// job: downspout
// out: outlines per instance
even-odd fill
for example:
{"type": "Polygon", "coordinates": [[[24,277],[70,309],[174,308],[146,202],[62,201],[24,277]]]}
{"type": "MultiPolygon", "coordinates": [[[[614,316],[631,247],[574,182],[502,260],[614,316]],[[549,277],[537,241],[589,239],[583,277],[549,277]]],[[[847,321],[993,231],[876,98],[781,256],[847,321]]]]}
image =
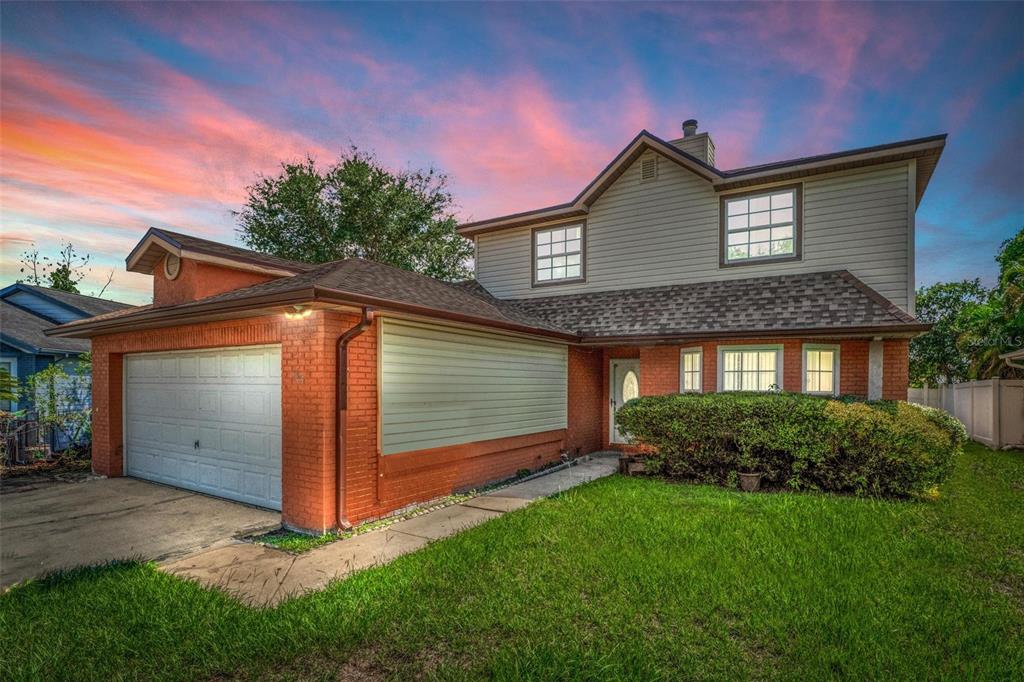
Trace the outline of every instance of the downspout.
{"type": "Polygon", "coordinates": [[[364,332],[373,323],[374,313],[372,307],[363,307],[360,321],[338,337],[336,349],[336,412],[334,437],[337,499],[336,523],[339,528],[346,529],[351,528],[351,524],[346,519],[344,510],[345,494],[343,475],[344,446],[343,439],[343,422],[347,421],[347,363],[349,342],[364,332]]]}

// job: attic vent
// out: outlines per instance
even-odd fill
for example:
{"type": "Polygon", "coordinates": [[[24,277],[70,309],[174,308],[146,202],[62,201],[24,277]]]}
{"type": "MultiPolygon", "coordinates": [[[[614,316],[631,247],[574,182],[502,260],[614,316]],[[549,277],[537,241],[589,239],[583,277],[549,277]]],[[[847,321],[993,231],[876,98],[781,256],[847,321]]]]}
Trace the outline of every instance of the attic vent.
{"type": "Polygon", "coordinates": [[[642,159],[641,164],[641,182],[645,182],[655,180],[657,177],[658,165],[658,158],[655,156],[642,159]]]}

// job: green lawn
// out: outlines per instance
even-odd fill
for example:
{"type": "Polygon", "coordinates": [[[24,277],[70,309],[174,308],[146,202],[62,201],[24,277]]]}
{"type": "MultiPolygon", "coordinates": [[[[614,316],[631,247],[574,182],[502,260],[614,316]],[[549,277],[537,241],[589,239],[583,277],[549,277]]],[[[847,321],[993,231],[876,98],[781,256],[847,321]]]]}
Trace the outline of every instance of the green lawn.
{"type": "Polygon", "coordinates": [[[506,516],[377,569],[361,573],[325,591],[263,611],[248,609],[223,596],[162,574],[148,565],[126,564],[77,571],[15,589],[0,599],[0,679],[187,679],[217,676],[347,679],[390,677],[533,679],[679,678],[1021,679],[1024,674],[1024,453],[993,453],[971,445],[937,502],[888,502],[806,494],[742,494],[719,489],[613,477],[506,516]]]}

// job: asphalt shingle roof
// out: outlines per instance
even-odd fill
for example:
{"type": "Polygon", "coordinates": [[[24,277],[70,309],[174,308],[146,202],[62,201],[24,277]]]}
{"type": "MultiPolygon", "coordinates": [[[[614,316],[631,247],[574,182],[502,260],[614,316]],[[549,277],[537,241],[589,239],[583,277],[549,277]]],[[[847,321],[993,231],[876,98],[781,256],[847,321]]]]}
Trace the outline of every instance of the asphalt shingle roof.
{"type": "Polygon", "coordinates": [[[304,272],[314,269],[317,265],[281,258],[276,256],[201,238],[160,228],[153,228],[153,231],[168,237],[182,248],[205,253],[215,256],[219,256],[232,260],[237,260],[295,272],[304,272]]]}
{"type": "Polygon", "coordinates": [[[506,302],[530,316],[589,337],[664,336],[757,331],[777,332],[815,328],[827,329],[915,325],[919,322],[845,271],[773,276],[513,300],[506,302]]]}
{"type": "Polygon", "coordinates": [[[61,352],[79,353],[90,351],[90,342],[86,339],[60,338],[46,336],[43,331],[54,326],[53,322],[37,316],[0,298],[0,331],[3,335],[19,345],[34,350],[51,350],[61,352]]]}
{"type": "Polygon", "coordinates": [[[22,286],[43,296],[55,299],[63,303],[90,315],[96,315],[108,312],[133,307],[128,304],[81,294],[71,293],[47,287],[24,284],[22,286]]]}

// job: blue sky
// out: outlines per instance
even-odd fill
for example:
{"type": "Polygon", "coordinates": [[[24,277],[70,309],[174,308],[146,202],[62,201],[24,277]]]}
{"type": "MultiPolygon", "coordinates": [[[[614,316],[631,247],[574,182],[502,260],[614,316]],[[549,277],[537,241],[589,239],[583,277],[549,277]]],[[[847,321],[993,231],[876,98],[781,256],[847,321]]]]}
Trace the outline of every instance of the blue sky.
{"type": "Polygon", "coordinates": [[[65,237],[93,256],[93,271],[82,290],[95,290],[114,267],[113,296],[138,303],[149,297],[149,278],[123,272],[123,257],[150,224],[234,242],[233,214],[258,173],[272,173],[280,162],[311,154],[326,162],[352,142],[394,167],[432,165],[450,174],[462,219],[477,219],[569,200],[641,128],[671,139],[684,118],[696,117],[717,142],[719,167],[727,168],[947,132],[951,138],[918,213],[918,284],[971,277],[993,281],[995,248],[1024,224],[1024,5],[1019,3],[493,4],[134,4],[3,3],[0,197],[3,223],[0,274],[6,282],[16,276],[18,255],[30,242],[51,253],[65,237]]]}

